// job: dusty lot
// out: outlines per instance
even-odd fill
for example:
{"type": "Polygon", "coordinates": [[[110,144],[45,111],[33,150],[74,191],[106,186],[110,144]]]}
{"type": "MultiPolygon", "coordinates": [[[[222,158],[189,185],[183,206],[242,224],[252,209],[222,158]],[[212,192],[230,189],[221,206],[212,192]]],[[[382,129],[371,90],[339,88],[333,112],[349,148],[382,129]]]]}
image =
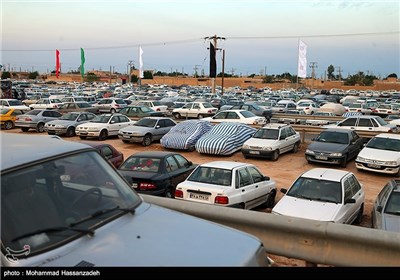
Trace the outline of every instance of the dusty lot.
{"type": "MultiPolygon", "coordinates": [[[[184,156],[193,162],[199,164],[215,160],[225,160],[247,162],[255,164],[264,174],[269,176],[277,182],[277,188],[289,187],[292,183],[299,175],[308,170],[315,167],[328,167],[342,169],[342,167],[326,165],[314,165],[308,164],[304,157],[304,153],[308,143],[302,143],[300,150],[295,154],[291,153],[282,154],[276,162],[264,159],[245,159],[240,152],[236,153],[232,156],[225,156],[217,157],[213,156],[201,155],[195,151],[193,152],[179,152],[184,156]]],[[[371,221],[370,214],[374,200],[381,189],[389,180],[395,178],[394,176],[384,175],[357,171],[355,167],[354,160],[347,164],[346,170],[352,171],[363,185],[365,189],[365,206],[363,222],[360,226],[367,227],[371,227],[371,221]]],[[[107,141],[124,154],[125,158],[134,153],[145,150],[165,150],[159,143],[154,143],[148,147],[144,147],[139,144],[126,144],[117,138],[111,138],[105,141],[107,141]]],[[[274,261],[279,265],[284,266],[305,266],[304,261],[275,256],[271,256],[274,261]]],[[[18,129],[13,129],[8,131],[1,130],[7,133],[25,133],[18,129]]],[[[77,136],[70,138],[63,138],[69,141],[81,141],[77,136]]],[[[276,202],[282,197],[282,193],[278,192],[276,202]]],[[[33,134],[38,134],[32,130],[26,133],[33,134]]],[[[258,211],[270,211],[270,209],[266,209],[258,211]]],[[[90,141],[99,141],[94,139],[90,141]]]]}

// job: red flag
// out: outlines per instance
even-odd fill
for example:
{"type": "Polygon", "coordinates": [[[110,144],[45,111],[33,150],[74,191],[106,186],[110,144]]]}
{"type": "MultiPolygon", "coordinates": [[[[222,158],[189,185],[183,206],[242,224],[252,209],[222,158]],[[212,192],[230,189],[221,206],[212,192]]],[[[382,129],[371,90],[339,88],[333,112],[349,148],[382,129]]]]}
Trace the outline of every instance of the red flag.
{"type": "Polygon", "coordinates": [[[57,79],[59,77],[60,67],[60,63],[59,56],[60,52],[56,49],[56,75],[57,79]]]}

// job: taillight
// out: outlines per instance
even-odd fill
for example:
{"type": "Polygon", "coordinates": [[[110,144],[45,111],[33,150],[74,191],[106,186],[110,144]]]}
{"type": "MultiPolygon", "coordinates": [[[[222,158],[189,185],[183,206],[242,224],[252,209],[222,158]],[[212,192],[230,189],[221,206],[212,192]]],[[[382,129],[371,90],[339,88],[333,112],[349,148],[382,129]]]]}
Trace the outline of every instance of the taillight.
{"type": "Polygon", "coordinates": [[[149,183],[139,183],[138,189],[143,191],[148,190],[156,189],[157,188],[155,184],[149,183]]]}
{"type": "Polygon", "coordinates": [[[215,201],[214,200],[215,204],[225,204],[225,205],[229,203],[229,198],[225,196],[216,196],[215,201]]]}
{"type": "Polygon", "coordinates": [[[176,199],[176,197],[183,198],[183,191],[179,190],[175,190],[175,194],[174,195],[176,199]]]}
{"type": "Polygon", "coordinates": [[[119,108],[121,106],[119,104],[115,104],[115,107],[119,108]]]}
{"type": "Polygon", "coordinates": [[[208,113],[212,113],[212,110],[208,110],[208,113]]]}
{"type": "Polygon", "coordinates": [[[32,121],[32,119],[28,117],[24,119],[26,120],[24,121],[32,121]]]}
{"type": "Polygon", "coordinates": [[[157,108],[156,111],[160,111],[160,108],[157,108]]]}

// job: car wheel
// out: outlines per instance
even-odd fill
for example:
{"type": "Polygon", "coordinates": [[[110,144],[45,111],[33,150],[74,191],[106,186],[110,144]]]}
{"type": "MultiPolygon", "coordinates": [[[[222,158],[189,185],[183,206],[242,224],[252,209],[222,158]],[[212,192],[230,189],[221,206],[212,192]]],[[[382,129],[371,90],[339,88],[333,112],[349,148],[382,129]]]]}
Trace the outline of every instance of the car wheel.
{"type": "Polygon", "coordinates": [[[198,119],[203,119],[204,116],[201,114],[199,114],[198,117],[198,119]]]}
{"type": "Polygon", "coordinates": [[[11,121],[6,121],[4,125],[5,130],[9,130],[13,128],[13,122],[11,121]]]}
{"type": "Polygon", "coordinates": [[[299,143],[298,142],[294,144],[292,151],[293,153],[297,153],[299,149],[299,143]]]}
{"type": "Polygon", "coordinates": [[[244,154],[243,155],[245,159],[248,159],[250,157],[244,154]]]}
{"type": "Polygon", "coordinates": [[[180,119],[181,117],[182,116],[178,113],[174,113],[173,115],[175,119],[180,119]]]}
{"type": "Polygon", "coordinates": [[[347,159],[348,159],[347,155],[345,155],[340,164],[341,167],[345,168],[347,165],[347,159]]]}
{"type": "Polygon", "coordinates": [[[23,127],[20,129],[24,132],[30,131],[29,130],[29,128],[23,127]]]}
{"type": "Polygon", "coordinates": [[[69,127],[66,132],[66,137],[73,137],[75,134],[75,128],[73,127],[69,127]]]}
{"type": "Polygon", "coordinates": [[[112,114],[116,113],[116,109],[112,108],[110,111],[111,115],[112,114]]]}
{"type": "Polygon", "coordinates": [[[172,188],[168,187],[170,188],[167,188],[164,194],[165,197],[168,198],[174,198],[172,191],[172,188]]]}
{"type": "Polygon", "coordinates": [[[195,146],[190,146],[188,149],[189,152],[193,152],[195,150],[195,146]]]}
{"type": "Polygon", "coordinates": [[[108,135],[107,130],[102,130],[99,135],[98,138],[98,139],[102,141],[107,139],[108,135]]]}
{"type": "Polygon", "coordinates": [[[42,133],[40,132],[44,132],[44,123],[39,123],[37,126],[36,131],[42,133]]]}
{"type": "Polygon", "coordinates": [[[363,217],[363,215],[364,205],[362,204],[355,220],[354,223],[358,225],[362,223],[363,217]]]}
{"type": "Polygon", "coordinates": [[[149,146],[152,142],[152,138],[150,134],[148,134],[144,136],[142,144],[144,146],[149,146]]]}
{"type": "Polygon", "coordinates": [[[266,208],[273,208],[275,203],[276,191],[272,190],[268,196],[267,200],[262,206],[266,208]]]}
{"type": "Polygon", "coordinates": [[[87,136],[80,136],[79,135],[80,139],[84,140],[87,139],[87,136]]]}
{"type": "Polygon", "coordinates": [[[122,140],[122,142],[128,144],[130,142],[127,140],[122,140]]]}
{"type": "Polygon", "coordinates": [[[273,153],[272,158],[273,161],[277,161],[279,157],[279,150],[275,150],[273,153]]]}

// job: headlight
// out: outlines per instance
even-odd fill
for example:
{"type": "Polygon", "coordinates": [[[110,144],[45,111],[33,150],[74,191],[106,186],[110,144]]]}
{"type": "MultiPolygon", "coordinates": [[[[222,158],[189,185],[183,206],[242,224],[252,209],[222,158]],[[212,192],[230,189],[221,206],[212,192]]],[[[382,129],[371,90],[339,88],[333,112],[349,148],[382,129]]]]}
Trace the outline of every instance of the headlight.
{"type": "Polygon", "coordinates": [[[272,149],[272,147],[266,146],[265,147],[264,145],[263,150],[267,151],[271,151],[272,149]]]}
{"type": "Polygon", "coordinates": [[[398,165],[396,161],[386,161],[385,160],[384,165],[393,166],[397,166],[398,165]]]}
{"type": "Polygon", "coordinates": [[[344,154],[340,153],[331,153],[330,156],[335,157],[340,157],[344,154]]]}
{"type": "Polygon", "coordinates": [[[315,154],[314,151],[308,149],[307,148],[305,153],[307,154],[311,154],[314,155],[315,154]]]}
{"type": "Polygon", "coordinates": [[[357,155],[356,161],[364,162],[367,160],[365,158],[358,156],[357,155]]]}

